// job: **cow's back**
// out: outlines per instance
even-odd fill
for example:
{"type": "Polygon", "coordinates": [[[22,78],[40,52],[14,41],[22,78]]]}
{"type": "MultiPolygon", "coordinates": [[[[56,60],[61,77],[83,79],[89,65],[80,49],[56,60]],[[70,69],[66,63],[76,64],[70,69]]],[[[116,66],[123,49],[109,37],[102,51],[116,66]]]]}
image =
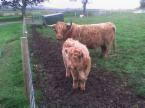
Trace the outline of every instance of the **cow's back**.
{"type": "Polygon", "coordinates": [[[105,23],[96,24],[82,25],[78,25],[74,24],[73,26],[73,30],[69,36],[70,36],[74,39],[78,40],[82,43],[86,45],[87,45],[88,48],[95,48],[101,46],[101,45],[110,43],[110,41],[112,41],[115,35],[115,25],[112,23],[109,22],[105,23]]]}

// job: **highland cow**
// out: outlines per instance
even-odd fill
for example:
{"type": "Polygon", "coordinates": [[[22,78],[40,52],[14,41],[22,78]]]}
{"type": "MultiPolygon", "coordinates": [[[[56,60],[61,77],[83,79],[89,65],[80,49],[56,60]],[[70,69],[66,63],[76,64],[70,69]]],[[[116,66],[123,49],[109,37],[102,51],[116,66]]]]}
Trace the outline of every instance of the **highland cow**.
{"type": "Polygon", "coordinates": [[[56,38],[59,40],[64,40],[64,41],[68,38],[72,38],[76,40],[78,40],[82,43],[86,45],[88,48],[95,49],[99,47],[101,47],[102,51],[102,56],[107,57],[109,52],[109,50],[112,44],[115,51],[115,34],[116,28],[114,24],[110,22],[96,24],[80,25],[74,23],[68,24],[67,24],[63,22],[58,22],[55,24],[51,25],[51,26],[54,30],[56,33],[56,38]]]}
{"type": "Polygon", "coordinates": [[[89,52],[86,46],[80,43],[79,41],[71,39],[72,38],[70,38],[66,40],[63,45],[62,52],[63,59],[66,70],[66,77],[68,77],[72,76],[73,80],[73,88],[75,89],[79,87],[80,87],[81,90],[85,90],[86,81],[90,71],[91,67],[91,59],[89,53],[89,52]]]}

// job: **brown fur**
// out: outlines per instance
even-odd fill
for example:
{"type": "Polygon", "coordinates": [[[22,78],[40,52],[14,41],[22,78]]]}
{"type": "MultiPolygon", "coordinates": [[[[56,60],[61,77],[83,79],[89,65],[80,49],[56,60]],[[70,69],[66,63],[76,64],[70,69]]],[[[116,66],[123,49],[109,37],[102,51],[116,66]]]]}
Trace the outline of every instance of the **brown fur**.
{"type": "MultiPolygon", "coordinates": [[[[53,26],[53,27],[56,32],[56,38],[59,40],[66,40],[68,38],[72,38],[76,40],[78,40],[82,43],[86,45],[87,45],[88,48],[97,49],[95,48],[101,47],[102,51],[102,55],[106,57],[107,57],[109,49],[112,44],[113,41],[115,43],[115,32],[116,28],[114,24],[110,22],[97,24],[80,25],[74,24],[74,23],[70,26],[63,22],[56,22],[58,23],[53,26]]],[[[114,45],[114,50],[115,48],[115,44],[114,45]]]]}
{"type": "Polygon", "coordinates": [[[91,59],[89,55],[89,52],[86,46],[77,41],[70,38],[66,40],[63,45],[62,53],[65,66],[66,70],[66,77],[69,77],[71,75],[73,79],[73,87],[74,89],[79,87],[79,85],[81,90],[85,90],[85,84],[90,71],[91,65],[91,59]]]}

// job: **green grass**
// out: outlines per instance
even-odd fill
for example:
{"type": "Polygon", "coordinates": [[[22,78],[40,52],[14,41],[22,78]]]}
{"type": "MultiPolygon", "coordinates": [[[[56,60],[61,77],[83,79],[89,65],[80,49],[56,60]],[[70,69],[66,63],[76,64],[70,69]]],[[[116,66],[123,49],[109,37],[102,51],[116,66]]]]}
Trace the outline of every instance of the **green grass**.
{"type": "Polygon", "coordinates": [[[0,18],[0,22],[4,22],[13,21],[18,21],[22,20],[21,16],[1,16],[0,18]]]}
{"type": "Polygon", "coordinates": [[[21,51],[20,42],[20,38],[22,34],[22,24],[18,23],[14,24],[12,24],[0,26],[0,49],[1,53],[0,60],[0,108],[27,108],[28,106],[24,92],[23,75],[22,68],[21,51]]]}
{"type": "MultiPolygon", "coordinates": [[[[96,64],[101,68],[103,68],[107,70],[112,71],[116,74],[117,74],[121,77],[127,76],[128,78],[128,84],[134,87],[135,90],[137,95],[139,95],[143,97],[145,97],[145,14],[136,14],[125,12],[113,12],[115,13],[99,16],[91,16],[87,18],[82,18],[71,16],[70,15],[65,17],[65,22],[68,22],[72,20],[72,21],[76,23],[81,24],[97,23],[110,21],[114,23],[116,23],[115,24],[117,28],[116,36],[117,50],[115,54],[111,55],[110,55],[108,59],[104,59],[97,57],[95,53],[93,55],[93,60],[96,60],[96,64]]],[[[55,34],[50,28],[46,28],[42,30],[43,34],[50,37],[55,38],[55,34]]]]}

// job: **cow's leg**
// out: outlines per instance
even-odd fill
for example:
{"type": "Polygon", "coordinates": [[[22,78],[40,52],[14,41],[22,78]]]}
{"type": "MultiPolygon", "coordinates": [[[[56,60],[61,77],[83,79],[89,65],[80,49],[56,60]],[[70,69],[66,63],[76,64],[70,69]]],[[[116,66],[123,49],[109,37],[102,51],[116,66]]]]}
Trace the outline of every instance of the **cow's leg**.
{"type": "Polygon", "coordinates": [[[102,45],[101,48],[102,52],[101,57],[104,57],[106,48],[105,45],[102,45]]]}
{"type": "Polygon", "coordinates": [[[67,61],[65,57],[63,57],[64,64],[66,71],[66,77],[70,77],[70,70],[68,64],[67,66],[67,61]]]}
{"type": "Polygon", "coordinates": [[[87,81],[86,74],[83,72],[79,72],[79,81],[80,89],[83,91],[85,91],[86,79],[87,81]]]}
{"type": "Polygon", "coordinates": [[[70,77],[70,68],[69,65],[66,69],[66,77],[70,77]]]}
{"type": "Polygon", "coordinates": [[[98,46],[96,45],[93,46],[95,54],[98,56],[98,54],[97,50],[98,46]]]}
{"type": "Polygon", "coordinates": [[[73,80],[73,89],[77,89],[78,87],[78,80],[79,79],[75,78],[73,80]]]}
{"type": "Polygon", "coordinates": [[[73,89],[77,89],[78,87],[78,76],[76,72],[76,71],[71,69],[71,73],[73,80],[73,89]]]}
{"type": "Polygon", "coordinates": [[[106,46],[105,53],[104,52],[104,57],[107,58],[109,53],[109,47],[106,46]]]}
{"type": "Polygon", "coordinates": [[[108,57],[109,51],[109,47],[107,45],[103,45],[102,47],[101,45],[102,52],[102,56],[106,58],[108,57]]]}
{"type": "Polygon", "coordinates": [[[80,80],[80,89],[83,91],[85,91],[86,80],[80,80]]]}

